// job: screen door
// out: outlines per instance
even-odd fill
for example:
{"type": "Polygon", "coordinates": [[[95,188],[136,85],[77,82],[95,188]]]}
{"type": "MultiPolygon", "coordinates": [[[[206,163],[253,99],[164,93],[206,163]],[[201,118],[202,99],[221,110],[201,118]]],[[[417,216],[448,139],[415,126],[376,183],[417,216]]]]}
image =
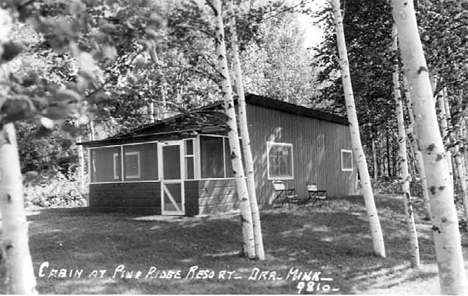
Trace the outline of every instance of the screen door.
{"type": "Polygon", "coordinates": [[[160,145],[161,149],[160,158],[161,170],[161,181],[162,215],[184,215],[185,211],[184,206],[184,189],[183,178],[184,174],[183,169],[182,141],[170,141],[168,142],[164,142],[160,145]]]}

